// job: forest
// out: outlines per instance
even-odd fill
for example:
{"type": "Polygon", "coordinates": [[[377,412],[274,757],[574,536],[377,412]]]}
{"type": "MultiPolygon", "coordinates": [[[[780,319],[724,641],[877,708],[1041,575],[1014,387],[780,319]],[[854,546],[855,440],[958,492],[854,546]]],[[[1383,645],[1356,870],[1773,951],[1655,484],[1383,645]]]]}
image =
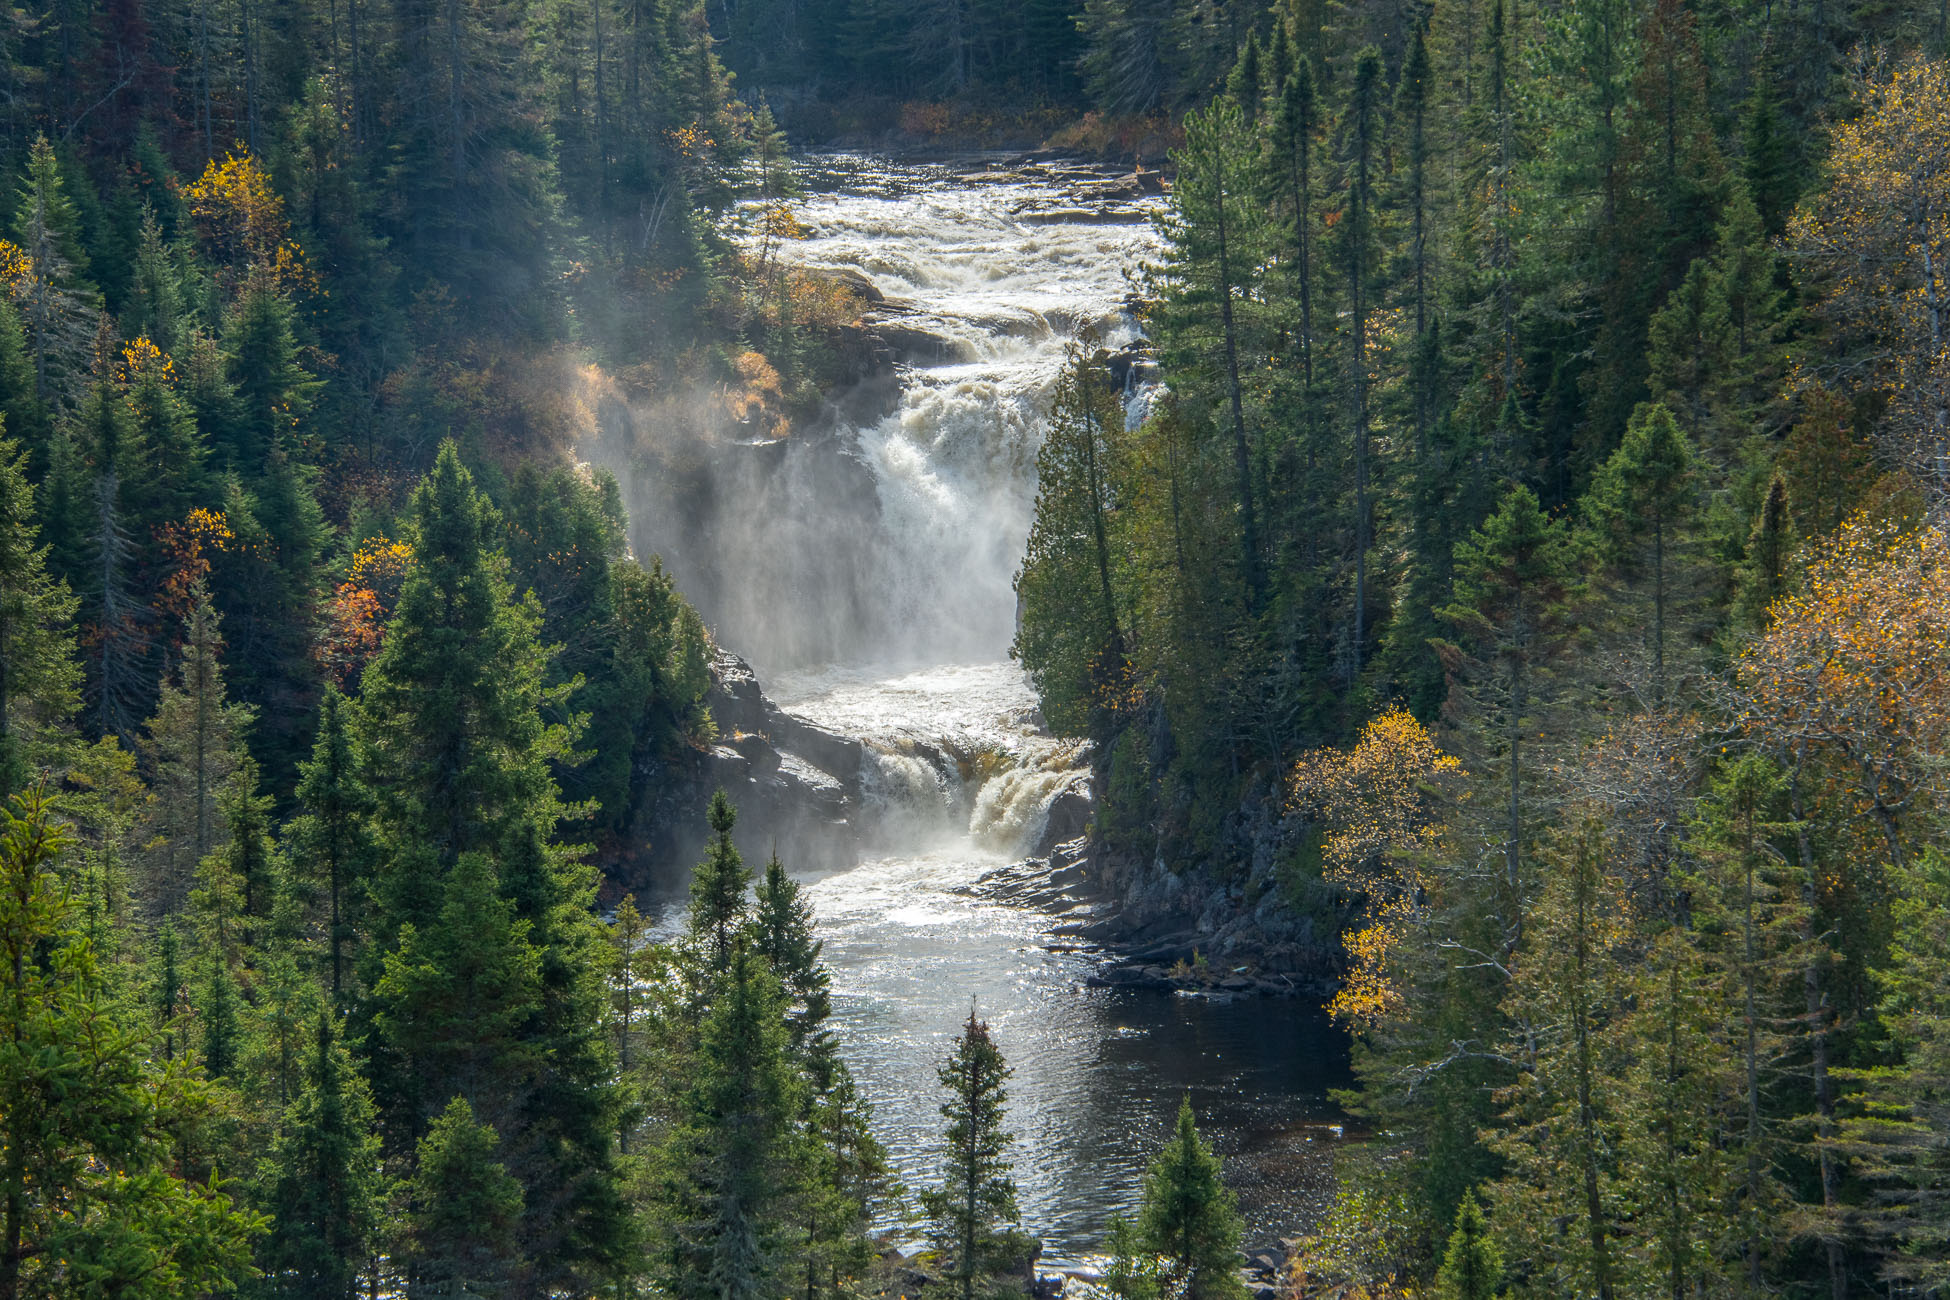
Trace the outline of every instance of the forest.
{"type": "MultiPolygon", "coordinates": [[[[852,380],[868,297],[798,265],[801,149],[940,152],[1031,141],[1117,169],[1166,168],[1156,261],[1128,269],[1150,386],[1142,403],[1085,331],[1048,389],[1013,648],[1050,733],[1088,746],[1092,868],[1112,895],[1163,877],[1220,912],[1273,911],[1328,936],[1329,1013],[1354,1055],[1331,1191],[1275,1288],[1294,1297],[1942,1296],[1950,1286],[1950,369],[1950,5],[1858,0],[203,0],[24,0],[0,20],[0,1297],[995,1297],[1043,1287],[1011,1167],[1008,1041],[974,1011],[943,1030],[932,1182],[902,1185],[835,1023],[833,977],[790,842],[748,867],[724,791],[693,812],[709,836],[675,927],[618,883],[657,780],[727,739],[711,709],[724,648],[661,560],[632,548],[629,488],[582,457],[596,392],[668,426],[789,440],[852,380]]],[[[1188,1094],[1084,1290],[1136,1300],[1243,1300],[1240,1215],[1188,1094]]]]}

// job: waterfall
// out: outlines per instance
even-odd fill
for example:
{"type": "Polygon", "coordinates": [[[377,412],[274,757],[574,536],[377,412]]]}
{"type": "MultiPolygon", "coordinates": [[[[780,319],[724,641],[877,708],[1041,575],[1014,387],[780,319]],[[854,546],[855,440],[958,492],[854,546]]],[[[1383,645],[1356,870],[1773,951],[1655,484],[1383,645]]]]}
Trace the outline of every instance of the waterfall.
{"type": "MultiPolygon", "coordinates": [[[[859,798],[847,827],[859,861],[845,870],[811,871],[788,841],[775,847],[805,883],[832,972],[835,1040],[874,1107],[874,1127],[904,1181],[918,1188],[936,1179],[941,1129],[936,1067],[973,1000],[1014,1068],[1009,1117],[1025,1222],[1046,1240],[1048,1262],[1090,1261],[1113,1212],[1130,1212],[1145,1168],[1187,1092],[1222,1150],[1255,1233],[1286,1231],[1332,1192],[1328,1166],[1303,1119],[1334,1114],[1325,1097],[1331,1028],[1312,1011],[1086,989],[1092,958],[1050,938],[1051,917],[992,897],[982,877],[1083,826],[1088,759],[1078,744],[1046,735],[1029,682],[1007,655],[1016,616],[1012,584],[1032,518],[1043,419],[1067,344],[1087,324],[1113,350],[1135,338],[1124,274],[1156,246],[1139,204],[1091,199],[1102,177],[1012,166],[1003,172],[890,165],[854,158],[814,160],[801,221],[812,233],[787,251],[808,266],[862,274],[890,301],[875,328],[900,341],[906,363],[871,403],[837,398],[835,419],[776,441],[703,445],[682,421],[640,419],[630,501],[635,549],[661,555],[724,646],[749,660],[777,707],[845,743],[800,742],[803,754],[845,767],[859,798]]],[[[1157,391],[1131,366],[1126,412],[1137,419],[1157,391]]]]}

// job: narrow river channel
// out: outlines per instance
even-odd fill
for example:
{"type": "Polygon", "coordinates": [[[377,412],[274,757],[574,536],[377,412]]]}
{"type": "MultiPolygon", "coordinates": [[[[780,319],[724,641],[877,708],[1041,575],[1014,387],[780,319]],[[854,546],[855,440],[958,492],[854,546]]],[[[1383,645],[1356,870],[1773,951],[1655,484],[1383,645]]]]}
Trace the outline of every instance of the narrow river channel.
{"type": "MultiPolygon", "coordinates": [[[[1022,856],[1037,835],[1048,798],[1077,775],[1075,751],[1040,732],[1032,692],[1007,656],[1014,620],[1013,578],[1032,516],[1042,409],[1068,343],[1085,326],[1114,348],[1135,338],[1126,276],[1157,249],[1142,200],[1080,205],[1077,176],[1017,167],[899,165],[852,156],[808,160],[807,238],[790,249],[805,265],[858,271],[902,308],[899,324],[937,339],[932,357],[909,361],[894,412],[846,434],[872,475],[880,506],[866,582],[848,574],[850,629],[830,628],[832,591],[816,580],[758,599],[705,601],[720,641],[753,662],[771,698],[806,720],[865,742],[874,829],[857,868],[807,878],[834,980],[836,1033],[903,1178],[914,1188],[934,1180],[941,1119],[935,1070],[973,1005],[1014,1067],[1009,1110],[1024,1227],[1045,1239],[1047,1263],[1085,1263],[1100,1249],[1109,1216],[1135,1205],[1142,1173],[1188,1093],[1258,1242],[1306,1228],[1319,1210],[1340,1128],[1327,1091],[1346,1082],[1345,1045],[1312,1003],[1086,988],[1093,958],[1052,937],[1050,917],[980,898],[971,890],[982,874],[1022,856]]],[[[802,520],[759,521],[746,541],[756,557],[790,546],[802,520]]],[[[654,539],[683,580],[683,538],[654,539]]]]}

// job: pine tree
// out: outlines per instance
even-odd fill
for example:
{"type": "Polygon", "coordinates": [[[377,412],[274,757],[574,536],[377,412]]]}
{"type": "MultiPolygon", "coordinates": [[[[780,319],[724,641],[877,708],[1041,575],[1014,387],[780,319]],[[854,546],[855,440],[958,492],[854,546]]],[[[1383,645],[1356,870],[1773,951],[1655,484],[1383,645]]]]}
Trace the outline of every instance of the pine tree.
{"type": "Polygon", "coordinates": [[[1473,1192],[1465,1194],[1456,1214],[1455,1221],[1436,1280],[1437,1300],[1496,1300],[1503,1278],[1503,1263],[1476,1196],[1473,1192]]]}
{"type": "Polygon", "coordinates": [[[1546,517],[1531,489],[1520,485],[1508,489],[1496,513],[1455,550],[1454,603],[1438,613],[1468,638],[1468,648],[1441,647],[1456,703],[1471,706],[1493,769],[1499,768],[1505,940],[1513,949],[1521,934],[1521,913],[1529,883],[1522,865],[1531,824],[1526,803],[1533,780],[1525,765],[1527,739],[1535,733],[1535,714],[1550,704],[1554,689],[1550,670],[1570,639],[1572,603],[1578,594],[1575,554],[1567,526],[1546,517]]]}
{"type": "Polygon", "coordinates": [[[321,700],[316,738],[310,760],[301,766],[296,794],[301,810],[284,834],[294,880],[303,888],[323,893],[327,983],[336,1006],[347,997],[352,954],[347,950],[361,932],[368,876],[374,864],[374,848],[366,819],[374,800],[362,777],[352,735],[352,706],[334,687],[328,686],[321,700]]]}
{"type": "Polygon", "coordinates": [[[722,789],[715,791],[707,810],[707,822],[713,835],[703,860],[694,868],[690,889],[691,900],[687,923],[690,939],[704,959],[706,972],[718,976],[727,971],[749,916],[748,893],[752,878],[730,836],[738,814],[722,789]]]}
{"type": "Polygon", "coordinates": [[[1015,1186],[1006,1152],[1014,1136],[1003,1128],[1006,1082],[1011,1072],[993,1041],[987,1025],[972,1010],[952,1055],[937,1073],[950,1098],[940,1109],[947,1121],[941,1187],[920,1194],[942,1262],[944,1279],[962,1300],[972,1300],[978,1289],[985,1290],[997,1269],[1008,1265],[1020,1248],[1020,1234],[1012,1230],[1018,1218],[1015,1186]]]}
{"type": "Polygon", "coordinates": [[[1147,1170],[1136,1228],[1140,1250],[1162,1258],[1164,1293],[1194,1300],[1236,1300],[1246,1294],[1238,1275],[1238,1253],[1242,1225],[1232,1193],[1222,1184],[1220,1163],[1199,1136],[1188,1095],[1181,1102],[1174,1135],[1147,1170]]]}
{"type": "Polygon", "coordinates": [[[48,547],[37,544],[33,489],[26,477],[26,458],[15,441],[0,436],[0,799],[24,788],[38,771],[59,764],[63,730],[77,708],[78,671],[74,656],[72,624],[77,602],[47,571],[48,547]]]}
{"type": "Polygon", "coordinates": [[[411,1277],[429,1288],[432,1294],[493,1294],[518,1276],[519,1264],[512,1253],[516,1225],[523,1208],[523,1187],[494,1156],[501,1140],[493,1125],[478,1122],[466,1098],[457,1094],[433,1122],[416,1149],[416,1165],[411,1184],[403,1256],[411,1277]]]}
{"type": "Polygon", "coordinates": [[[1694,450],[1667,408],[1655,402],[1635,412],[1620,447],[1598,472],[1584,501],[1585,512],[1608,557],[1629,575],[1644,575],[1651,580],[1652,616],[1650,634],[1655,705],[1665,703],[1668,688],[1667,655],[1669,614],[1676,615],[1679,593],[1675,581],[1684,561],[1683,546],[1697,495],[1697,474],[1694,450]]]}
{"type": "Polygon", "coordinates": [[[327,1012],[317,1017],[312,1052],[306,1062],[303,1089],[285,1112],[284,1124],[269,1157],[273,1229],[262,1249],[262,1268],[272,1294],[321,1300],[353,1300],[379,1246],[386,1192],[371,1097],[327,1012]]]}
{"type": "Polygon", "coordinates": [[[86,937],[80,933],[58,864],[67,842],[42,797],[33,794],[0,809],[0,1020],[11,1028],[0,1043],[0,1247],[0,1300],[21,1300],[82,1290],[146,1300],[225,1290],[246,1275],[251,1238],[265,1227],[261,1217],[236,1207],[220,1185],[184,1178],[178,1161],[180,1133],[211,1101],[207,1088],[186,1069],[154,1060],[152,1033],[133,1022],[86,937]]]}
{"type": "Polygon", "coordinates": [[[779,983],[742,938],[736,940],[699,1034],[692,1075],[664,1157],[670,1176],[665,1209],[669,1234],[662,1271],[664,1286],[677,1298],[760,1300],[799,1274],[784,1255],[786,1210],[803,1192],[806,1161],[800,1147],[801,1083],[789,1059],[779,983]]]}
{"type": "Polygon", "coordinates": [[[222,803],[239,770],[244,736],[253,718],[251,709],[226,701],[218,620],[206,593],[199,587],[175,680],[164,682],[155,716],[150,720],[144,751],[154,771],[155,804],[151,816],[155,834],[146,893],[151,907],[160,914],[168,915],[182,906],[191,873],[207,856],[228,842],[222,803]]]}
{"type": "Polygon", "coordinates": [[[1048,723],[1058,734],[1090,736],[1102,743],[1109,739],[1115,715],[1113,696],[1124,668],[1124,645],[1112,579],[1114,514],[1121,480],[1118,443],[1124,420],[1106,374],[1089,362],[1080,346],[1072,345],[1056,389],[1037,462],[1036,513],[1015,585],[1022,611],[1012,652],[1035,684],[1048,723]]]}

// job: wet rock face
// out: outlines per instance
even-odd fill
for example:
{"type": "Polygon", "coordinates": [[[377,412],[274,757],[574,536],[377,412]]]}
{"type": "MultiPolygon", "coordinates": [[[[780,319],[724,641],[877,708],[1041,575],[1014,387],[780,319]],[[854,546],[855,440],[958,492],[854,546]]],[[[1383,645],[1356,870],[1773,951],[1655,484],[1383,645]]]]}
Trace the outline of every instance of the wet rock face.
{"type": "Polygon", "coordinates": [[[706,702],[720,731],[719,743],[673,761],[643,760],[636,770],[636,813],[629,836],[634,851],[609,874],[623,890],[666,896],[682,891],[709,838],[704,814],[713,792],[722,787],[740,811],[733,838],[748,863],[759,864],[777,850],[794,871],[836,871],[858,864],[862,812],[861,745],[788,715],[765,696],[755,672],[738,656],[720,650],[712,668],[715,682],[706,702]]]}

